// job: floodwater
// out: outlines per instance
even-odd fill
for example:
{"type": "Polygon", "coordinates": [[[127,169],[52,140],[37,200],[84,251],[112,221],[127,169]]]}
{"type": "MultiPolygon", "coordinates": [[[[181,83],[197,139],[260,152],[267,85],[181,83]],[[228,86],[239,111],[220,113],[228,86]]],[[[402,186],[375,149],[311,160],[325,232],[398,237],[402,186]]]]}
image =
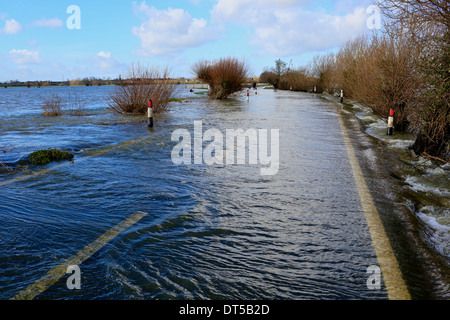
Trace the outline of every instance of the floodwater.
{"type": "Polygon", "coordinates": [[[7,146],[0,160],[14,169],[0,171],[0,299],[11,299],[136,211],[148,212],[145,217],[115,237],[81,264],[81,290],[69,290],[66,284],[69,274],[36,295],[35,299],[239,299],[247,300],[388,299],[383,282],[380,289],[367,288],[368,268],[378,263],[359,198],[338,119],[342,115],[351,136],[359,160],[412,297],[418,299],[448,299],[449,234],[448,189],[449,166],[438,168],[427,162],[422,175],[404,169],[418,161],[404,149],[409,137],[397,135],[394,147],[383,136],[379,119],[373,119],[359,107],[341,105],[331,98],[325,99],[312,94],[266,90],[251,91],[250,102],[244,96],[224,101],[210,101],[206,95],[193,94],[184,88],[179,94],[187,100],[173,103],[171,111],[155,119],[155,127],[150,131],[145,117],[118,115],[108,110],[105,100],[114,87],[62,87],[58,88],[8,88],[0,91],[0,146],[7,146]],[[174,165],[170,154],[178,142],[172,140],[173,131],[184,128],[194,135],[194,121],[202,121],[203,130],[216,129],[225,134],[228,129],[279,130],[279,169],[276,175],[261,176],[261,164],[174,165]],[[43,99],[56,92],[65,100],[78,99],[86,107],[82,115],[68,114],[53,118],[41,116],[43,99]],[[42,168],[26,165],[26,158],[32,151],[55,147],[75,153],[75,161],[48,165],[42,168]],[[430,175],[439,176],[441,180],[432,186],[439,201],[422,203],[410,194],[429,187],[425,180],[435,181],[430,175]],[[406,178],[400,181],[397,174],[406,172],[406,178]]]}

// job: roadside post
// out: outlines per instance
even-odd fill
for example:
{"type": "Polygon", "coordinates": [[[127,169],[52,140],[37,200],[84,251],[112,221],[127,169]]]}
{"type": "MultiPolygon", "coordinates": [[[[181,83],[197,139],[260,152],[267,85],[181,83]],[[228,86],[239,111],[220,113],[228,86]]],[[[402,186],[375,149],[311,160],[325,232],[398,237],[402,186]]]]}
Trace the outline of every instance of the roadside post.
{"type": "Polygon", "coordinates": [[[392,136],[394,132],[394,110],[392,109],[390,109],[390,112],[388,120],[388,130],[387,134],[388,136],[392,136]]]}
{"type": "Polygon", "coordinates": [[[153,128],[153,104],[152,100],[149,100],[148,105],[148,126],[149,128],[153,128]]]}

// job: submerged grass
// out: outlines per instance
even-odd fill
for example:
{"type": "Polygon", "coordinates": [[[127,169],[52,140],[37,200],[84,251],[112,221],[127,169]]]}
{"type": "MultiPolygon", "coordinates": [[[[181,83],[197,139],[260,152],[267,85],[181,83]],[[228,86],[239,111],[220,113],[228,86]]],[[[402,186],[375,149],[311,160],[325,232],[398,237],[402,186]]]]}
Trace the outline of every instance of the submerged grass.
{"type": "Polygon", "coordinates": [[[35,165],[39,165],[39,166],[48,164],[55,161],[70,160],[74,159],[74,155],[71,153],[57,149],[50,149],[46,150],[41,150],[34,152],[29,156],[29,160],[30,164],[35,165]]]}

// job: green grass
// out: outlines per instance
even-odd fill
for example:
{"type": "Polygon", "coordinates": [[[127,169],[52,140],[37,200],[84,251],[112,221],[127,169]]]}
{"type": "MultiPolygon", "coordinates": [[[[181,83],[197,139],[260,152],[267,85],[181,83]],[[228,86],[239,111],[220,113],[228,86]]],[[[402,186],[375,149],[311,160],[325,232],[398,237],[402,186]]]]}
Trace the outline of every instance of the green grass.
{"type": "Polygon", "coordinates": [[[182,98],[171,98],[170,97],[169,102],[183,102],[187,101],[186,99],[182,98]]]}
{"type": "Polygon", "coordinates": [[[68,152],[57,149],[50,149],[46,150],[41,150],[34,152],[29,156],[29,160],[30,164],[40,166],[48,164],[55,161],[70,160],[74,159],[74,155],[68,152]]]}

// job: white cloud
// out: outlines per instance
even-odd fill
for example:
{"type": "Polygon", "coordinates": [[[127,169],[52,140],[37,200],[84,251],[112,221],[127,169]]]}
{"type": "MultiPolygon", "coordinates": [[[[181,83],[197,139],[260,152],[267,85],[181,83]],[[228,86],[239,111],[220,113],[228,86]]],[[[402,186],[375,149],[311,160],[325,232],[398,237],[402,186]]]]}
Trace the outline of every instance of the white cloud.
{"type": "Polygon", "coordinates": [[[102,58],[108,59],[111,58],[111,53],[109,52],[100,51],[97,55],[97,57],[102,58]]]}
{"type": "Polygon", "coordinates": [[[274,22],[273,20],[272,13],[276,10],[290,9],[310,2],[309,0],[279,0],[275,1],[271,0],[218,0],[216,4],[211,11],[212,21],[215,23],[224,23],[229,22],[240,23],[244,25],[263,24],[274,22]]]}
{"type": "Polygon", "coordinates": [[[267,26],[259,26],[255,27],[254,36],[250,43],[260,46],[266,52],[270,54],[288,56],[286,55],[301,54],[310,51],[316,51],[325,50],[342,45],[346,41],[363,32],[366,25],[365,9],[357,8],[354,12],[343,16],[335,16],[323,13],[319,13],[305,12],[300,10],[289,12],[276,12],[275,15],[277,23],[267,26]]]}
{"type": "Polygon", "coordinates": [[[33,26],[38,27],[44,27],[57,28],[61,28],[63,27],[63,23],[59,18],[45,19],[44,18],[42,19],[33,21],[32,24],[33,26]]]}
{"type": "Polygon", "coordinates": [[[5,26],[0,31],[0,33],[9,34],[16,34],[22,31],[23,29],[22,25],[20,23],[13,19],[11,19],[5,21],[5,26]]]}
{"type": "Polygon", "coordinates": [[[306,0],[282,0],[278,1],[262,0],[258,1],[244,0],[219,0],[211,11],[212,21],[223,24],[230,23],[239,24],[250,29],[250,38],[249,43],[260,48],[262,52],[277,56],[285,56],[298,55],[308,52],[326,50],[339,46],[355,36],[365,31],[367,18],[366,8],[359,7],[351,1],[339,1],[339,3],[346,2],[354,7],[347,7],[345,14],[337,8],[332,13],[322,9],[314,8],[313,2],[306,0]]]}
{"type": "Polygon", "coordinates": [[[41,63],[39,51],[30,51],[25,49],[21,50],[18,50],[14,49],[9,52],[9,58],[16,63],[20,65],[33,64],[37,64],[41,63]]]}
{"type": "Polygon", "coordinates": [[[198,47],[217,38],[217,36],[214,32],[205,19],[197,19],[192,17],[189,13],[182,9],[177,9],[169,8],[166,10],[159,10],[153,7],[148,7],[144,1],[139,5],[133,3],[134,10],[137,15],[145,16],[145,20],[140,27],[134,27],[132,30],[133,35],[138,36],[141,40],[141,46],[136,53],[141,56],[161,56],[182,51],[189,48],[198,47]]]}
{"type": "Polygon", "coordinates": [[[97,54],[92,60],[94,66],[98,67],[98,68],[107,70],[108,69],[114,69],[121,68],[125,65],[112,56],[110,52],[101,51],[97,53],[97,54]]]}

